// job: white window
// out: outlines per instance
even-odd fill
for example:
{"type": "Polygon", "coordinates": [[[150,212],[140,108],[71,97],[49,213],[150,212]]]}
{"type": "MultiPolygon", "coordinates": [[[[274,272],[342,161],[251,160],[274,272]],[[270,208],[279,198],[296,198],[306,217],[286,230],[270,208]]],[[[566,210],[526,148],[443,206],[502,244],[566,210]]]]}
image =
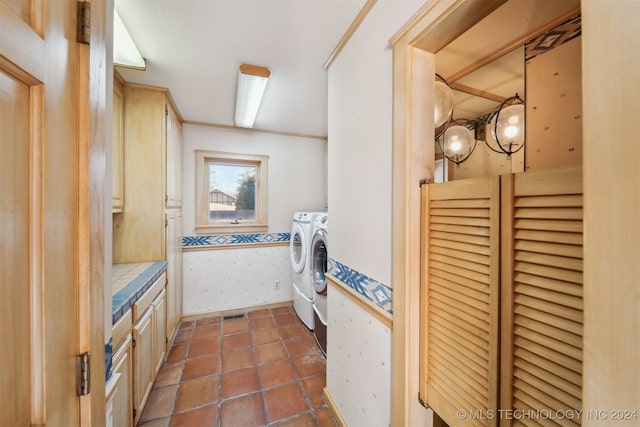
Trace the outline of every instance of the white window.
{"type": "Polygon", "coordinates": [[[252,155],[196,150],[196,231],[200,234],[220,233],[261,232],[267,231],[267,176],[268,156],[252,155]]]}

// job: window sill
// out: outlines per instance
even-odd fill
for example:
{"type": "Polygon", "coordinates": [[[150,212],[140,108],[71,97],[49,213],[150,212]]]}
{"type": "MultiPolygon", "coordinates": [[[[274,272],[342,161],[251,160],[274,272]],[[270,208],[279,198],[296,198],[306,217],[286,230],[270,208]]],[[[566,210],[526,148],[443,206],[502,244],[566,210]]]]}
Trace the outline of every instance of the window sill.
{"type": "Polygon", "coordinates": [[[228,234],[247,233],[268,232],[268,225],[251,223],[243,224],[242,223],[236,224],[231,224],[227,223],[223,225],[216,225],[196,226],[195,230],[196,234],[202,235],[205,234],[228,234]]]}

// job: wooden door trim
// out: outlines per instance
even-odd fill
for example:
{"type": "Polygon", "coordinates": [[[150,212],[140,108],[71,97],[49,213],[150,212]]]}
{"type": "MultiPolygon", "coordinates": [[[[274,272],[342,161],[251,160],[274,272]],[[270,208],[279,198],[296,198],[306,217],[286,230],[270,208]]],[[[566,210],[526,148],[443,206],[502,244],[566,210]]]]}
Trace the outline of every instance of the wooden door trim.
{"type": "Polygon", "coordinates": [[[44,89],[42,85],[30,87],[30,128],[35,130],[30,136],[31,153],[30,158],[30,188],[30,243],[31,259],[30,286],[31,300],[30,304],[31,320],[31,367],[32,373],[31,384],[32,396],[31,411],[32,425],[46,424],[45,341],[44,313],[45,309],[44,301],[43,226],[43,163],[44,89]]]}

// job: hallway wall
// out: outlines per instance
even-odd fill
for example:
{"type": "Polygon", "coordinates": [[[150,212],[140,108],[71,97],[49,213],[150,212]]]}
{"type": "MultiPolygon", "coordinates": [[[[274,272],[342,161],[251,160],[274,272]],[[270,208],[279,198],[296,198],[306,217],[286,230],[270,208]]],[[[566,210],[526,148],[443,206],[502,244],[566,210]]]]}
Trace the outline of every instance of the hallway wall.
{"type": "Polygon", "coordinates": [[[325,140],[185,124],[183,131],[183,259],[184,315],[235,309],[292,300],[291,271],[288,241],[293,213],[298,210],[325,210],[325,140]],[[239,243],[230,235],[215,235],[206,239],[195,233],[195,150],[207,150],[247,154],[269,155],[268,168],[268,229],[266,233],[257,233],[249,243],[239,243]],[[226,245],[218,245],[218,241],[225,241],[226,245]],[[272,246],[262,244],[276,242],[272,246]]]}
{"type": "Polygon", "coordinates": [[[330,273],[346,290],[341,291],[333,285],[328,288],[328,334],[327,389],[348,426],[388,426],[391,421],[391,315],[392,293],[391,270],[392,156],[392,116],[393,52],[388,40],[422,3],[415,1],[377,3],[329,69],[329,144],[328,148],[329,239],[328,256],[332,259],[330,273]]]}

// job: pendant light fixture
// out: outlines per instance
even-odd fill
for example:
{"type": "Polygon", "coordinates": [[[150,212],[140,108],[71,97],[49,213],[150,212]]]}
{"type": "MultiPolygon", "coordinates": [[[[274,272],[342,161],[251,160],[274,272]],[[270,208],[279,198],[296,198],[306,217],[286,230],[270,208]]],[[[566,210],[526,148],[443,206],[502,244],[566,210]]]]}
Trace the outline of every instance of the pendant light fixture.
{"type": "Polygon", "coordinates": [[[473,152],[477,144],[475,136],[475,122],[467,119],[453,119],[448,124],[442,135],[436,139],[440,149],[445,157],[459,168],[460,164],[467,160],[473,152]]]}
{"type": "Polygon", "coordinates": [[[512,155],[523,148],[525,143],[525,111],[524,102],[516,92],[515,96],[508,98],[492,111],[487,117],[485,125],[485,142],[492,151],[502,154],[506,154],[508,160],[512,155]]]}
{"type": "Polygon", "coordinates": [[[435,76],[434,99],[434,118],[435,140],[444,156],[458,167],[463,162],[469,158],[476,146],[477,142],[473,132],[475,123],[467,119],[453,119],[453,92],[445,79],[437,73],[435,76]]]}
{"type": "Polygon", "coordinates": [[[434,99],[434,128],[436,131],[436,140],[444,133],[453,115],[453,92],[444,78],[438,74],[435,74],[434,99]]]}

